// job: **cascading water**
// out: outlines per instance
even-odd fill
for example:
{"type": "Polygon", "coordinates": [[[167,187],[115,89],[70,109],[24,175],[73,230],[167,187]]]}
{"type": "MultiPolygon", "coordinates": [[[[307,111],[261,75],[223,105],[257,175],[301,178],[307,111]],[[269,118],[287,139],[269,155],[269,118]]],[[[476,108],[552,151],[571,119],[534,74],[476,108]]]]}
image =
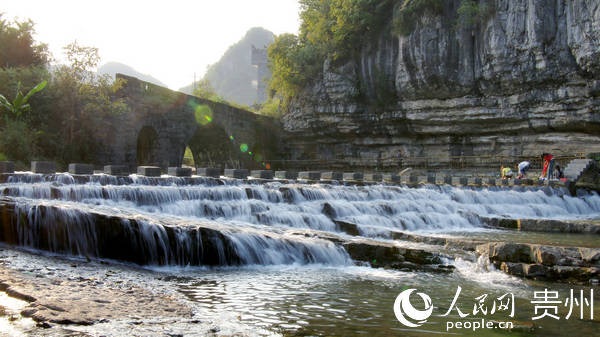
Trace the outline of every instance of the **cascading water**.
{"type": "MultiPolygon", "coordinates": [[[[530,321],[531,291],[554,286],[532,284],[497,269],[485,255],[478,258],[464,247],[457,249],[445,245],[447,239],[517,242],[524,237],[539,244],[546,234],[491,229],[486,224],[489,218],[558,219],[562,220],[595,219],[600,216],[600,197],[594,193],[573,197],[560,188],[536,187],[502,187],[460,188],[433,185],[414,188],[381,184],[369,185],[311,184],[205,178],[81,176],[60,175],[38,175],[25,173],[9,176],[0,187],[0,241],[75,257],[65,259],[0,248],[0,263],[11,265],[14,270],[37,271],[39,277],[51,279],[60,274],[60,280],[88,280],[126,289],[138,284],[151,287],[154,291],[183,296],[196,313],[196,318],[187,323],[180,317],[173,334],[199,334],[199,322],[205,325],[204,334],[210,334],[215,324],[223,335],[268,336],[290,331],[308,335],[377,335],[384,331],[400,335],[443,334],[446,318],[439,316],[452,301],[458,286],[463,289],[458,303],[466,313],[473,305],[473,300],[486,293],[492,298],[514,293],[517,306],[515,321],[530,321]],[[430,295],[436,307],[436,314],[414,333],[397,322],[393,309],[394,299],[405,288],[414,288],[430,295]],[[96,263],[95,258],[130,262],[148,267],[132,268],[126,264],[96,263]]],[[[76,328],[91,335],[107,335],[106,330],[115,332],[129,331],[131,324],[125,320],[76,328]]],[[[597,239],[592,235],[572,237],[560,233],[560,239],[578,246],[598,247],[597,239]]],[[[170,322],[145,324],[146,334],[162,334],[175,326],[170,322]]],[[[591,333],[597,330],[593,322],[573,321],[574,330],[591,333]]],[[[560,330],[561,325],[546,323],[544,332],[560,330]]],[[[502,312],[492,319],[513,321],[502,312]]]]}
{"type": "Polygon", "coordinates": [[[484,228],[480,217],[546,218],[565,219],[594,218],[600,216],[600,198],[596,193],[573,198],[560,189],[536,187],[523,188],[519,191],[506,188],[464,188],[429,186],[418,189],[380,184],[367,186],[317,185],[204,178],[176,178],[114,177],[99,175],[84,178],[65,174],[46,176],[30,174],[19,174],[10,177],[0,188],[0,194],[15,202],[18,215],[29,219],[18,219],[18,242],[22,245],[79,255],[108,257],[113,255],[98,251],[109,244],[101,242],[106,235],[96,228],[101,217],[115,231],[115,222],[104,219],[118,218],[121,224],[120,234],[128,238],[120,243],[134,245],[139,252],[132,262],[159,264],[205,264],[216,265],[309,263],[348,264],[350,259],[343,249],[329,241],[314,237],[311,231],[328,232],[345,237],[348,232],[339,223],[351,224],[362,237],[386,239],[390,231],[437,232],[484,228]],[[199,236],[206,235],[210,227],[209,243],[199,236]],[[209,246],[215,249],[208,254],[201,252],[209,246]]]}

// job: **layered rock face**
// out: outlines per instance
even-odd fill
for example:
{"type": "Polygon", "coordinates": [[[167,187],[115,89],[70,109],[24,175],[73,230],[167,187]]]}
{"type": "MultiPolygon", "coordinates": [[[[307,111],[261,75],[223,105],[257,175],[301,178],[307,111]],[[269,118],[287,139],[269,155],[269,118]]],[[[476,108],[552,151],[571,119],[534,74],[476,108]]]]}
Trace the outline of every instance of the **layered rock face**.
{"type": "MultiPolygon", "coordinates": [[[[506,157],[537,158],[541,152],[550,152],[560,156],[572,156],[580,153],[600,151],[600,2],[593,0],[484,0],[491,8],[489,15],[468,25],[457,24],[460,0],[446,1],[443,14],[428,13],[417,19],[416,28],[410,35],[398,37],[386,29],[377,40],[361,47],[361,59],[337,68],[325,63],[323,77],[300,98],[283,120],[284,127],[289,133],[288,144],[292,159],[315,159],[328,161],[330,166],[392,167],[396,165],[396,153],[401,149],[406,157],[426,157],[429,168],[446,168],[460,156],[473,166],[498,165],[506,157]],[[368,98],[362,102],[353,99],[360,90],[368,98]],[[476,160],[472,157],[497,158],[494,162],[476,160]]],[[[392,13],[386,19],[392,27],[392,13]]]]}

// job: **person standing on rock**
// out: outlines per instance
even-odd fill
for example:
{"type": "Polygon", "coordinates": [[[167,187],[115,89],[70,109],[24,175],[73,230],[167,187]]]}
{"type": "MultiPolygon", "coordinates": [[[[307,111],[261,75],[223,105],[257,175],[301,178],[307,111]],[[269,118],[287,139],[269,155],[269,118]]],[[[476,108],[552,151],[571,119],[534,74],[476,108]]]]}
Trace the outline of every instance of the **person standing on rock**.
{"type": "Polygon", "coordinates": [[[552,178],[552,176],[554,168],[554,156],[548,153],[543,153],[541,156],[543,163],[543,170],[541,178],[550,179],[552,178]]]}
{"type": "Polygon", "coordinates": [[[517,178],[520,179],[522,179],[526,177],[527,175],[527,171],[530,169],[531,165],[529,161],[523,161],[515,165],[518,170],[518,174],[517,178]]]}

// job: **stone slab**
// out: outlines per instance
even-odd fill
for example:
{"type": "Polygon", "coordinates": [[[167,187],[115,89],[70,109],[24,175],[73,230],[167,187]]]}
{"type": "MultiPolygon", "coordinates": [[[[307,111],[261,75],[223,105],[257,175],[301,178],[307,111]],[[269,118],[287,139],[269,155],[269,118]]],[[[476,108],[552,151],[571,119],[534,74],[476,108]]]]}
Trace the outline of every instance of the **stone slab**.
{"type": "Polygon", "coordinates": [[[478,177],[471,177],[473,178],[468,178],[468,184],[470,185],[474,185],[478,186],[482,185],[482,179],[478,177]]]}
{"type": "Polygon", "coordinates": [[[271,170],[252,170],[250,174],[250,176],[254,178],[265,179],[273,179],[274,177],[274,172],[271,170]]]}
{"type": "Polygon", "coordinates": [[[48,174],[52,174],[56,173],[56,163],[47,161],[32,161],[31,164],[31,170],[33,173],[48,174]]]}
{"type": "Polygon", "coordinates": [[[15,166],[14,162],[8,161],[0,161],[0,173],[14,173],[14,170],[15,166]]]}
{"type": "Polygon", "coordinates": [[[369,173],[364,175],[364,181],[373,182],[381,182],[383,178],[381,174],[377,173],[369,173]]]}
{"type": "Polygon", "coordinates": [[[495,186],[496,184],[496,179],[494,178],[489,178],[486,180],[486,184],[490,186],[495,186]]]}
{"type": "Polygon", "coordinates": [[[224,174],[225,177],[233,178],[238,179],[246,179],[249,175],[248,170],[244,169],[225,169],[224,174]]]}
{"type": "Polygon", "coordinates": [[[142,176],[151,177],[160,177],[161,173],[161,171],[160,167],[152,166],[138,166],[137,169],[137,174],[142,176]]]}
{"type": "Polygon", "coordinates": [[[89,164],[79,163],[70,163],[68,167],[68,171],[70,174],[81,175],[91,175],[94,173],[94,169],[93,165],[89,164]]]}
{"type": "Polygon", "coordinates": [[[198,168],[196,174],[200,176],[204,176],[208,177],[219,178],[221,175],[221,170],[217,168],[198,168]]]}
{"type": "Polygon", "coordinates": [[[451,180],[451,184],[457,186],[467,186],[468,184],[468,178],[466,177],[452,177],[451,180]]]}
{"type": "Polygon", "coordinates": [[[430,184],[436,184],[436,175],[431,174],[426,177],[426,180],[429,185],[430,184]]]}
{"type": "Polygon", "coordinates": [[[288,179],[293,180],[298,178],[298,172],[292,171],[276,171],[275,174],[275,178],[280,179],[288,179]]]}
{"type": "Polygon", "coordinates": [[[129,167],[125,165],[108,165],[104,166],[104,173],[108,175],[121,176],[127,176],[130,174],[129,169],[129,167]]]}
{"type": "Polygon", "coordinates": [[[299,173],[298,179],[309,180],[320,180],[321,178],[321,172],[317,171],[303,171],[299,173]]]}
{"type": "Polygon", "coordinates": [[[389,183],[394,183],[394,184],[402,182],[401,181],[400,176],[393,174],[384,174],[383,177],[384,182],[389,183]]]}
{"type": "Polygon", "coordinates": [[[364,177],[363,173],[357,172],[349,172],[343,174],[343,180],[348,181],[361,181],[365,178],[364,177]]]}
{"type": "Polygon", "coordinates": [[[328,171],[326,172],[322,172],[321,175],[321,180],[343,180],[343,173],[341,172],[332,171],[328,171]]]}
{"type": "Polygon", "coordinates": [[[178,177],[190,177],[192,174],[192,168],[188,167],[169,167],[168,170],[168,175],[178,177]]]}

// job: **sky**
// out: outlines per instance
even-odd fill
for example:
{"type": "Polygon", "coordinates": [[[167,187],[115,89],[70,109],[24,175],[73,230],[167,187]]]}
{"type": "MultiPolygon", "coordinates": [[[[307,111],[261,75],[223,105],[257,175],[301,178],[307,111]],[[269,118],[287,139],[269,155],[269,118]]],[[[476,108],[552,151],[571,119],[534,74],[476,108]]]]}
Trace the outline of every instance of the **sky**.
{"type": "Polygon", "coordinates": [[[63,47],[76,39],[80,45],[98,47],[101,58],[100,65],[110,61],[122,62],[142,73],[150,74],[173,89],[178,89],[193,82],[195,72],[198,79],[202,77],[208,66],[218,61],[228,47],[241,39],[250,28],[260,26],[278,35],[286,32],[297,33],[299,25],[297,0],[170,0],[166,1],[110,0],[94,1],[80,0],[76,1],[66,0],[3,0],[0,4],[0,12],[4,12],[4,18],[32,19],[35,23],[36,40],[47,44],[57,62],[64,61],[63,47]]]}

